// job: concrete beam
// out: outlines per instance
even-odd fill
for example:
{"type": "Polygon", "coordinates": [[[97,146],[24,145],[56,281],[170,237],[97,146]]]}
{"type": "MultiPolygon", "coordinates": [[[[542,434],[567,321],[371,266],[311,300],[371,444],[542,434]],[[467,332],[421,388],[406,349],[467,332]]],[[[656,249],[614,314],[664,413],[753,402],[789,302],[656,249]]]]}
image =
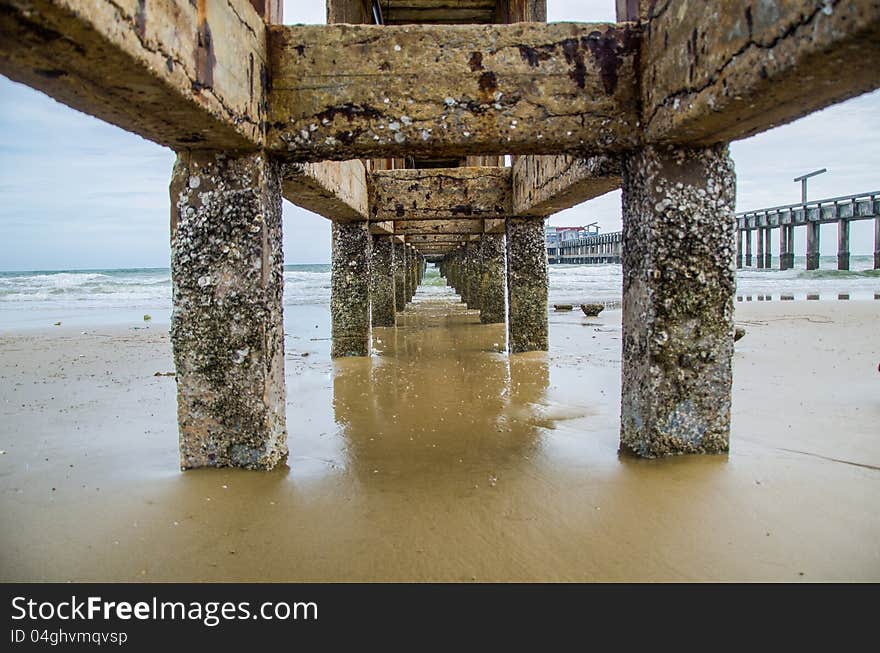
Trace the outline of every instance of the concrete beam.
{"type": "Polygon", "coordinates": [[[483,232],[483,224],[482,220],[466,219],[458,220],[432,220],[410,221],[395,221],[395,234],[413,235],[420,234],[479,234],[483,232]]]}
{"type": "Polygon", "coordinates": [[[467,239],[467,236],[460,235],[444,234],[432,235],[434,234],[417,234],[407,236],[407,241],[413,245],[416,246],[427,243],[455,243],[462,242],[467,239]]]}
{"type": "Polygon", "coordinates": [[[176,2],[167,0],[1,0],[0,5],[0,74],[39,90],[62,103],[178,151],[186,149],[257,150],[262,146],[262,128],[267,118],[265,90],[267,80],[265,23],[247,0],[176,2]]]}
{"type": "Polygon", "coordinates": [[[831,3],[814,0],[767,0],[757,3],[735,3],[724,0],[681,0],[653,5],[648,13],[641,55],[644,123],[647,141],[665,143],[711,144],[743,138],[793,120],[824,107],[880,86],[880,5],[874,0],[851,0],[831,3]]]}
{"type": "Polygon", "coordinates": [[[484,233],[489,234],[501,234],[505,233],[505,219],[484,219],[484,233]]]}
{"type": "Polygon", "coordinates": [[[503,216],[511,214],[511,172],[509,168],[499,167],[461,167],[455,168],[390,170],[375,172],[370,175],[369,200],[371,220],[400,220],[445,219],[461,217],[503,216]]]}
{"type": "Polygon", "coordinates": [[[340,161],[328,161],[313,163],[290,163],[283,166],[284,181],[282,186],[285,199],[301,207],[330,219],[344,221],[359,221],[367,219],[368,209],[368,197],[365,165],[359,160],[340,161]]]}
{"type": "Polygon", "coordinates": [[[632,148],[638,140],[637,97],[634,68],[639,32],[630,25],[520,23],[512,25],[377,26],[373,25],[277,26],[269,27],[269,55],[272,78],[268,141],[273,154],[292,160],[348,159],[357,157],[430,156],[464,156],[469,154],[588,153],[632,148]]]}
{"type": "Polygon", "coordinates": [[[621,163],[617,156],[600,155],[584,158],[563,155],[555,156],[532,156],[518,157],[512,166],[513,213],[522,216],[544,217],[617,189],[621,184],[621,163]]]}
{"type": "Polygon", "coordinates": [[[373,235],[393,235],[394,231],[394,225],[393,221],[383,221],[381,222],[371,222],[369,225],[370,233],[373,235]]]}

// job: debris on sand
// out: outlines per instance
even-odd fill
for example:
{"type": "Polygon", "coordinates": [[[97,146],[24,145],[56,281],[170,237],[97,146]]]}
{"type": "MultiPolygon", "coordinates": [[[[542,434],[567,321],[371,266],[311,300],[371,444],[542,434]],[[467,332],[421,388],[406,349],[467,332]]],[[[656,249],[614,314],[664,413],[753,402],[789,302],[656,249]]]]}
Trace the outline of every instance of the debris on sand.
{"type": "Polygon", "coordinates": [[[574,308],[572,304],[554,304],[553,306],[555,311],[570,311],[574,308]]]}
{"type": "Polygon", "coordinates": [[[746,335],[746,330],[742,327],[735,327],[734,338],[734,342],[735,342],[739,340],[746,335]]]}
{"type": "Polygon", "coordinates": [[[601,311],[605,309],[603,304],[587,303],[589,304],[581,304],[581,308],[584,314],[589,317],[593,317],[598,316],[601,311]]]}

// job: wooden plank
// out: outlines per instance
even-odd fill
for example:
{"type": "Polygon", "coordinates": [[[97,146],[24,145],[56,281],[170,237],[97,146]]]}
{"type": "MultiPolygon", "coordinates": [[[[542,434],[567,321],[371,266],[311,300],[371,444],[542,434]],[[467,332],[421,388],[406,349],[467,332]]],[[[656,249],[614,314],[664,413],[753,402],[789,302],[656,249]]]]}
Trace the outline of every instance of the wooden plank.
{"type": "Polygon", "coordinates": [[[0,5],[0,73],[39,90],[65,104],[155,142],[178,150],[199,148],[253,150],[261,146],[266,103],[264,89],[267,80],[265,25],[248,0],[199,0],[195,2],[176,2],[172,0],[1,0],[0,5]]]}
{"type": "Polygon", "coordinates": [[[368,216],[368,199],[365,167],[359,159],[341,162],[296,163],[284,164],[282,189],[285,199],[308,210],[333,220],[346,221],[366,220],[368,216]]]}
{"type": "Polygon", "coordinates": [[[547,216],[619,188],[622,182],[620,160],[615,156],[600,155],[584,158],[561,155],[557,156],[534,156],[518,157],[513,166],[512,190],[513,196],[513,214],[523,216],[547,216]]]}
{"type": "Polygon", "coordinates": [[[434,220],[412,221],[395,221],[394,228],[396,234],[412,235],[423,234],[454,234],[458,235],[479,234],[483,232],[483,227],[482,220],[463,220],[434,220]]]}
{"type": "Polygon", "coordinates": [[[418,220],[511,215],[511,172],[509,168],[497,167],[460,167],[456,168],[422,169],[407,169],[375,172],[370,175],[369,194],[370,217],[375,220],[418,220]]]}
{"type": "Polygon", "coordinates": [[[630,26],[623,29],[607,24],[554,24],[520,23],[513,25],[375,27],[371,25],[277,26],[269,27],[269,55],[272,74],[268,143],[274,155],[291,160],[313,160],[397,156],[464,156],[470,154],[589,153],[632,148],[638,141],[637,98],[634,69],[638,32],[630,26]]]}
{"type": "Polygon", "coordinates": [[[743,138],[790,121],[827,106],[880,86],[880,4],[875,0],[852,0],[832,3],[813,0],[767,0],[757,3],[740,3],[727,0],[677,0],[650,7],[642,56],[642,91],[647,140],[654,142],[708,144],[743,138]]]}

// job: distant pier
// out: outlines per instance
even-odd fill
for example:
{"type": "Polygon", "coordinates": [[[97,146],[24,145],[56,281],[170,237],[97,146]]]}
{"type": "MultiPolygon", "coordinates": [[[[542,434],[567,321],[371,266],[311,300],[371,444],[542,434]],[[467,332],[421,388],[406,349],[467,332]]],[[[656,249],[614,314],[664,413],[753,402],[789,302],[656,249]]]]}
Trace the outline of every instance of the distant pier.
{"type": "Polygon", "coordinates": [[[773,268],[772,243],[772,231],[779,228],[778,245],[779,270],[793,269],[794,261],[794,229],[802,225],[807,229],[806,252],[806,270],[819,269],[820,245],[820,228],[822,224],[834,223],[838,224],[838,241],[837,270],[850,270],[850,226],[853,221],[873,219],[875,223],[874,234],[874,269],[880,269],[880,191],[870,192],[773,207],[752,211],[737,213],[737,244],[736,257],[737,267],[773,268]],[[753,232],[756,246],[753,251],[753,232]]]}
{"type": "Polygon", "coordinates": [[[554,264],[566,263],[573,264],[622,263],[622,232],[611,233],[586,235],[579,238],[554,244],[548,244],[547,249],[549,263],[554,264]]]}

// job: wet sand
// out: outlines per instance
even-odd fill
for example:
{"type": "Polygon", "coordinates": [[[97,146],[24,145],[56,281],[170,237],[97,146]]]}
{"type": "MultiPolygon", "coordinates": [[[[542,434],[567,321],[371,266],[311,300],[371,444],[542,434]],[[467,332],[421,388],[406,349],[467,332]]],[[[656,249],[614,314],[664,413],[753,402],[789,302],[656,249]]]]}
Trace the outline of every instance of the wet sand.
{"type": "Polygon", "coordinates": [[[327,307],[293,307],[286,316],[289,466],[270,473],[229,470],[178,471],[174,378],[153,374],[173,370],[166,325],[151,323],[147,329],[61,327],[0,335],[0,580],[158,580],[394,581],[880,580],[880,342],[877,337],[880,302],[773,302],[737,304],[737,320],[749,333],[736,346],[731,454],[648,461],[617,456],[620,371],[620,310],[607,310],[597,318],[551,311],[550,354],[503,355],[503,327],[479,325],[478,315],[449,298],[420,298],[397,329],[374,329],[375,357],[330,362],[327,307]]]}

